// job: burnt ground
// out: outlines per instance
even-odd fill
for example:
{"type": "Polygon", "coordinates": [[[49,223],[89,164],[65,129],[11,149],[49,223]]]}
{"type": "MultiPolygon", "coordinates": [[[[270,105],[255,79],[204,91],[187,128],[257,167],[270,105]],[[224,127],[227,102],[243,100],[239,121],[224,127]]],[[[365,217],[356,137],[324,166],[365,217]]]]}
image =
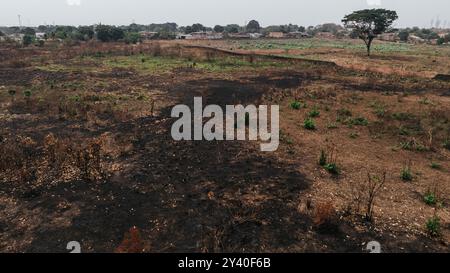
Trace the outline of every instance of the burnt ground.
{"type": "MultiPolygon", "coordinates": [[[[315,202],[308,193],[314,185],[304,170],[304,162],[292,155],[283,156],[260,152],[258,143],[242,142],[173,141],[169,131],[174,120],[170,118],[171,106],[180,103],[191,105],[194,96],[203,96],[203,104],[256,104],[272,101],[279,101],[292,96],[292,90],[321,79],[321,75],[312,76],[296,69],[291,70],[236,73],[232,77],[189,71],[167,76],[142,78],[131,71],[122,77],[125,84],[130,79],[164,91],[167,101],[156,116],[144,116],[121,122],[92,126],[83,126],[84,121],[64,120],[52,117],[33,119],[22,118],[2,121],[9,134],[24,134],[40,142],[48,133],[54,133],[61,137],[97,137],[107,133],[115,139],[121,139],[128,148],[116,157],[103,159],[110,165],[119,166],[106,177],[95,181],[77,179],[61,182],[51,182],[40,184],[3,181],[0,185],[0,239],[0,252],[66,252],[65,245],[70,241],[79,241],[84,252],[112,252],[120,245],[125,233],[134,226],[140,230],[144,251],[152,252],[363,252],[365,242],[379,240],[386,251],[444,251],[446,245],[421,235],[411,237],[407,232],[395,231],[380,232],[372,224],[348,218],[340,212],[330,226],[320,227],[314,224],[312,213],[315,202]],[[299,209],[299,204],[308,204],[306,209],[299,209]]],[[[43,79],[51,79],[56,82],[63,82],[73,75],[24,69],[19,72],[5,71],[0,72],[1,85],[16,85],[43,79]]],[[[88,78],[103,78],[120,79],[123,72],[107,74],[89,74],[88,78]]],[[[352,89],[359,86],[348,84],[352,89]]],[[[280,150],[286,152],[285,144],[280,150]]]]}

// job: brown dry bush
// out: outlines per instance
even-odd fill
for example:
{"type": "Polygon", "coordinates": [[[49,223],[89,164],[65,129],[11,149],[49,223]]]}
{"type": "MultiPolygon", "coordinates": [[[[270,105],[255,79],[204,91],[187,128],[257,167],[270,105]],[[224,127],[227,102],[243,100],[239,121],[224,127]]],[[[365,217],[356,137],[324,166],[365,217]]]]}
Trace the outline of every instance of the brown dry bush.
{"type": "Polygon", "coordinates": [[[351,196],[349,204],[347,208],[347,212],[353,212],[357,214],[364,213],[364,218],[368,221],[373,221],[374,207],[376,198],[378,197],[381,191],[384,187],[386,182],[386,172],[384,172],[380,175],[373,175],[367,172],[367,179],[357,181],[350,186],[351,196]]]}
{"type": "Polygon", "coordinates": [[[124,234],[124,236],[123,240],[119,246],[115,249],[115,253],[142,253],[145,251],[143,242],[138,228],[134,226],[134,227],[130,228],[129,231],[124,234]]]}
{"type": "Polygon", "coordinates": [[[104,178],[105,174],[104,170],[102,166],[102,157],[101,140],[97,139],[89,141],[87,145],[79,147],[74,151],[74,157],[75,163],[80,173],[81,178],[90,181],[95,181],[104,178]]]}
{"type": "Polygon", "coordinates": [[[314,215],[313,220],[314,225],[321,231],[324,232],[336,232],[338,228],[338,219],[336,210],[332,202],[328,201],[326,202],[319,202],[316,206],[314,215]]]}
{"type": "Polygon", "coordinates": [[[33,164],[32,163],[38,154],[36,143],[32,139],[28,137],[14,136],[16,137],[7,138],[0,142],[0,170],[3,177],[8,177],[13,179],[17,179],[22,180],[26,177],[32,177],[34,172],[33,164]],[[10,176],[17,176],[15,177],[9,177],[10,176]]]}

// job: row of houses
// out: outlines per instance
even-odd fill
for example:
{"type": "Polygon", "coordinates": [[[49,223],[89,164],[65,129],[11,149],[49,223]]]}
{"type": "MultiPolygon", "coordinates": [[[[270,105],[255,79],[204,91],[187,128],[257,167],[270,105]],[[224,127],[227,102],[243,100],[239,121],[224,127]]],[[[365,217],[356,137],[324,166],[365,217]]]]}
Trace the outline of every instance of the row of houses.
{"type": "MultiPolygon", "coordinates": [[[[432,39],[430,40],[424,39],[416,35],[412,34],[411,33],[408,37],[408,43],[417,44],[423,44],[427,43],[432,44],[437,44],[438,39],[432,39]]],[[[383,41],[396,42],[400,42],[400,38],[398,34],[399,33],[386,33],[379,35],[379,39],[383,41]]],[[[438,33],[438,37],[443,38],[450,34],[446,32],[441,32],[443,33],[438,33]]]]}
{"type": "MultiPolygon", "coordinates": [[[[13,33],[13,34],[2,36],[0,36],[0,41],[10,40],[11,41],[20,42],[18,43],[22,42],[25,35],[26,34],[20,33],[13,33]]],[[[47,36],[46,33],[36,33],[35,35],[35,39],[38,40],[42,40],[46,39],[47,36]]]]}
{"type": "Polygon", "coordinates": [[[269,32],[268,34],[264,35],[260,33],[226,33],[226,34],[209,31],[203,32],[195,32],[187,34],[179,34],[175,37],[178,39],[195,40],[214,40],[226,38],[239,39],[256,39],[264,37],[271,38],[302,38],[311,37],[307,33],[301,32],[292,32],[288,33],[278,32],[269,32]]]}

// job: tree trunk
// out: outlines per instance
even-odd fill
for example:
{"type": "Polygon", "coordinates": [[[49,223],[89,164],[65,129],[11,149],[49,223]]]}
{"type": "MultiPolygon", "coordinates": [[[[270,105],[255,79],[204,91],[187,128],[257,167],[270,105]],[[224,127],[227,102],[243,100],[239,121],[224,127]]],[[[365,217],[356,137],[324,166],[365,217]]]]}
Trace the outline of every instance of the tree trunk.
{"type": "Polygon", "coordinates": [[[367,45],[367,54],[370,58],[371,49],[371,46],[373,39],[369,39],[369,40],[366,45],[367,45]]]}

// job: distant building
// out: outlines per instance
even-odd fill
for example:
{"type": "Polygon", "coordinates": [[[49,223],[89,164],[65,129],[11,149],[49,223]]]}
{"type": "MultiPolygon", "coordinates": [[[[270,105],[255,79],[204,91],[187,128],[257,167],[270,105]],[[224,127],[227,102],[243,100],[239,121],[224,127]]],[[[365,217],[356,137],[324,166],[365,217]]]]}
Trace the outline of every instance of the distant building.
{"type": "Polygon", "coordinates": [[[23,38],[25,35],[21,33],[14,33],[9,35],[8,34],[9,39],[10,39],[17,42],[22,42],[23,38]]]}
{"type": "Polygon", "coordinates": [[[412,43],[417,44],[425,43],[426,41],[426,40],[415,35],[409,35],[408,40],[408,42],[412,43]]]}
{"type": "Polygon", "coordinates": [[[183,39],[181,40],[187,39],[191,39],[192,35],[190,34],[179,33],[176,35],[176,39],[183,39]]]}
{"type": "Polygon", "coordinates": [[[201,31],[203,32],[193,32],[189,34],[181,34],[177,35],[178,40],[179,39],[202,40],[212,40],[221,39],[223,38],[223,34],[221,33],[217,33],[210,31],[205,32],[201,31]]]}
{"type": "Polygon", "coordinates": [[[262,37],[263,35],[260,33],[249,33],[250,38],[254,39],[258,39],[262,37]]]}
{"type": "Polygon", "coordinates": [[[36,39],[41,40],[47,39],[45,38],[47,37],[46,33],[40,32],[39,32],[35,34],[36,38],[36,39]]]}
{"type": "Polygon", "coordinates": [[[379,40],[386,41],[395,42],[400,41],[400,39],[397,33],[384,33],[378,36],[379,40]]]}
{"type": "Polygon", "coordinates": [[[226,35],[230,38],[235,39],[248,39],[252,38],[251,34],[247,33],[229,33],[226,35]]]}
{"type": "Polygon", "coordinates": [[[139,33],[140,37],[144,40],[147,40],[152,39],[158,35],[158,32],[141,31],[139,33]]]}
{"type": "Polygon", "coordinates": [[[315,37],[319,38],[332,39],[336,38],[336,37],[333,33],[329,32],[319,32],[315,34],[315,37]]]}
{"type": "Polygon", "coordinates": [[[269,32],[267,36],[269,38],[284,38],[285,36],[286,35],[282,32],[269,32]]]}
{"type": "Polygon", "coordinates": [[[288,38],[307,38],[311,37],[310,35],[305,32],[300,32],[296,31],[298,32],[290,32],[285,35],[288,38]]]}

